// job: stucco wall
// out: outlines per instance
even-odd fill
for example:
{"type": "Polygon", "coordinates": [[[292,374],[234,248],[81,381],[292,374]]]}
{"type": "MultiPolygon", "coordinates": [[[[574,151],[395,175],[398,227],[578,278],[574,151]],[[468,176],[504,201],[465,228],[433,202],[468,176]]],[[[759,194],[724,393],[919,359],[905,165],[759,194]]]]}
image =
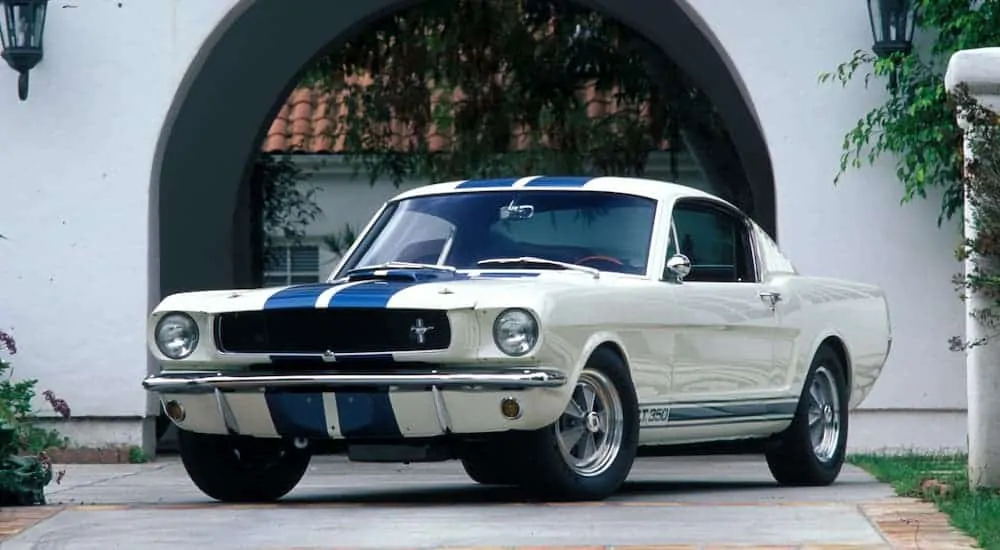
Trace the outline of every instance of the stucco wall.
{"type": "MultiPolygon", "coordinates": [[[[45,59],[32,74],[30,99],[22,103],[16,98],[16,74],[0,65],[0,162],[0,232],[10,237],[0,245],[0,327],[13,331],[20,345],[16,375],[36,378],[70,402],[75,416],[137,416],[147,410],[146,396],[139,386],[148,362],[143,333],[149,285],[148,228],[150,180],[155,144],[178,83],[207,36],[237,0],[79,0],[53,5],[47,22],[45,59]]],[[[871,41],[864,2],[756,0],[741,3],[740,9],[720,0],[690,0],[731,56],[753,99],[769,144],[776,179],[779,242],[803,272],[858,279],[883,285],[889,294],[896,338],[887,370],[864,407],[882,409],[964,409],[963,357],[949,352],[945,341],[963,325],[962,309],[948,281],[959,266],[950,256],[958,234],[954,224],[941,230],[935,225],[937,199],[899,207],[900,187],[887,164],[850,173],[837,188],[833,183],[843,133],[879,99],[880,90],[817,84],[816,77],[871,41]]],[[[866,437],[873,441],[906,445],[909,437],[882,420],[866,437]]],[[[942,428],[929,444],[963,442],[965,434],[942,428]]],[[[226,97],[219,97],[219,109],[226,109],[226,97]]]]}

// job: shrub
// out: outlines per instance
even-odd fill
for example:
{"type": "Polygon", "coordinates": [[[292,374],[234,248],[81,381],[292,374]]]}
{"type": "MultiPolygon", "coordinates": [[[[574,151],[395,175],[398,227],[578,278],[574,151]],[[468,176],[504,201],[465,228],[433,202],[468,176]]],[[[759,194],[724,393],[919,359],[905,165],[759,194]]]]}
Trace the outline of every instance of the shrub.
{"type": "MultiPolygon", "coordinates": [[[[55,430],[38,427],[32,405],[38,381],[33,379],[13,381],[13,364],[6,358],[17,354],[16,342],[10,334],[0,331],[0,405],[0,506],[45,504],[44,488],[53,480],[52,465],[45,451],[52,448],[64,448],[69,441],[55,430]]],[[[45,390],[43,397],[63,419],[69,419],[71,412],[69,406],[50,390],[45,390]]]]}

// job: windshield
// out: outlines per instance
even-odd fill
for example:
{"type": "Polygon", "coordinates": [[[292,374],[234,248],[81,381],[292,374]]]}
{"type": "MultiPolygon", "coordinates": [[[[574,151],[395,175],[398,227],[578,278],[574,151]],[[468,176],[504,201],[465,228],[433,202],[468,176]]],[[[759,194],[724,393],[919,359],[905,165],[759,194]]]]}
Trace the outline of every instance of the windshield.
{"type": "MultiPolygon", "coordinates": [[[[635,274],[645,274],[656,206],[655,200],[628,195],[586,191],[509,191],[505,190],[416,197],[403,200],[388,206],[336,276],[340,276],[350,269],[393,262],[446,265],[461,269],[482,268],[476,263],[489,259],[531,257],[585,266],[607,271],[635,274]]],[[[490,270],[506,265],[517,268],[545,268],[540,265],[515,264],[490,264],[490,270]]]]}

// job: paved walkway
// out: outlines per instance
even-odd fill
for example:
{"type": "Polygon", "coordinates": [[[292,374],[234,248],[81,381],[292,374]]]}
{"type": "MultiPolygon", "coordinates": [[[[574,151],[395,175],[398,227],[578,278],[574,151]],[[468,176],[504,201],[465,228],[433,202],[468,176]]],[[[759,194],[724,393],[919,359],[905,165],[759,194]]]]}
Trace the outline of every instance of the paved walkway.
{"type": "Polygon", "coordinates": [[[352,464],[338,457],[316,458],[304,481],[282,502],[270,505],[223,505],[207,499],[190,483],[175,457],[143,465],[68,465],[62,484],[50,486],[49,506],[0,510],[0,548],[214,548],[468,548],[472,547],[677,548],[763,548],[858,549],[895,548],[944,549],[973,548],[972,540],[949,529],[947,519],[927,503],[893,497],[891,490],[856,468],[847,467],[837,485],[824,488],[777,488],[760,457],[684,458],[640,458],[625,488],[613,498],[600,503],[532,503],[510,489],[481,487],[468,480],[458,463],[402,465],[352,464]]]}

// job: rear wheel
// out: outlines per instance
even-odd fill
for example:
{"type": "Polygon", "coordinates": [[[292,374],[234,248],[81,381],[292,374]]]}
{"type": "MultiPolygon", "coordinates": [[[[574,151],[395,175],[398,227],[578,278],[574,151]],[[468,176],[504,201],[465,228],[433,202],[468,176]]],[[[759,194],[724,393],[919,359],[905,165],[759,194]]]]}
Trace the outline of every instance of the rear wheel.
{"type": "Polygon", "coordinates": [[[178,429],[178,442],[182,462],[190,478],[201,491],[211,498],[225,502],[266,502],[278,500],[294,488],[304,475],[311,459],[310,453],[298,449],[284,440],[203,434],[178,429]]]}
{"type": "Polygon", "coordinates": [[[551,426],[524,435],[518,446],[525,461],[526,488],[544,497],[559,500],[602,500],[617,491],[629,474],[635,458],[638,444],[638,404],[627,365],[617,354],[606,348],[600,348],[593,353],[580,375],[568,404],[559,419],[551,426]]]}
{"type": "Polygon", "coordinates": [[[793,422],[782,436],[777,446],[768,451],[766,457],[770,472],[780,484],[798,486],[820,486],[832,484],[838,477],[845,459],[849,416],[848,406],[849,396],[845,373],[846,369],[839,357],[829,346],[822,346],[812,361],[793,422]]]}

